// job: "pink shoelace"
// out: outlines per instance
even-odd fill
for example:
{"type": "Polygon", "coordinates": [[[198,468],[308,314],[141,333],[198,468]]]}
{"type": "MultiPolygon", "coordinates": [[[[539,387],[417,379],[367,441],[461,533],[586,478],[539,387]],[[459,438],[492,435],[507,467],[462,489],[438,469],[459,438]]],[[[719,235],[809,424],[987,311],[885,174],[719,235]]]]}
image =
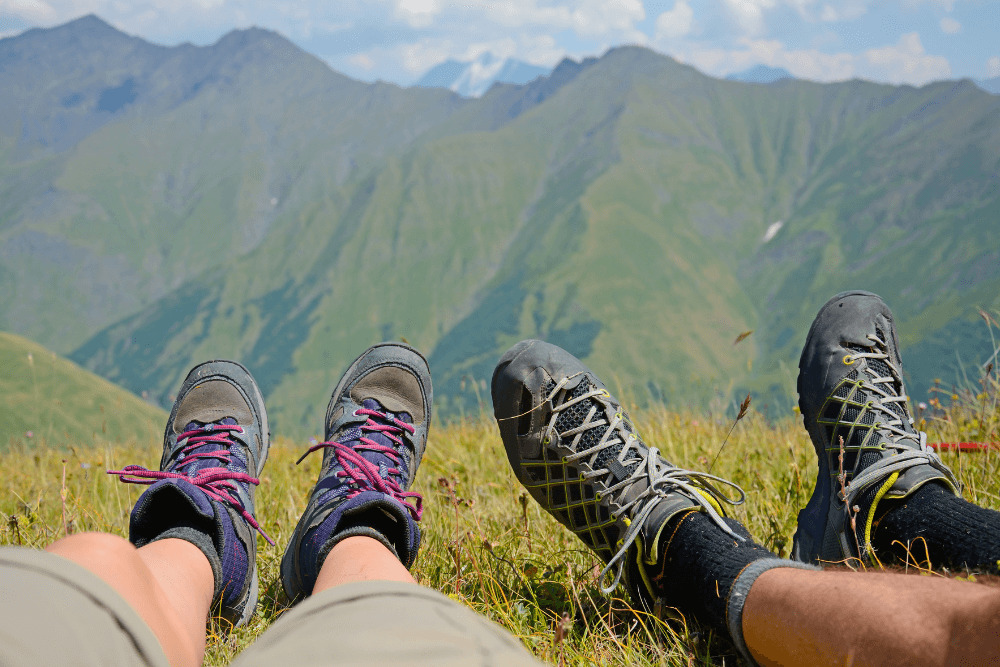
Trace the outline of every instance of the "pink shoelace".
{"type": "Polygon", "coordinates": [[[215,466],[197,470],[193,476],[180,472],[184,467],[202,459],[217,459],[224,465],[230,464],[232,455],[229,450],[231,433],[243,433],[243,427],[236,425],[209,424],[181,433],[177,442],[187,440],[181,452],[184,456],[175,464],[174,471],[154,471],[138,465],[129,465],[118,471],[107,470],[108,474],[119,476],[119,480],[126,483],[149,485],[163,479],[184,479],[200,489],[210,498],[228,504],[237,509],[244,520],[264,537],[272,546],[276,543],[268,536],[255,519],[230,492],[235,491],[237,482],[259,485],[260,481],[248,474],[231,470],[225,467],[215,466]],[[194,451],[210,443],[222,445],[219,449],[199,452],[194,451]]]}
{"type": "MultiPolygon", "coordinates": [[[[352,487],[346,497],[351,498],[368,489],[376,490],[391,496],[404,505],[416,521],[422,517],[422,496],[418,493],[403,490],[395,480],[382,476],[379,466],[363,457],[358,451],[365,450],[376,452],[385,456],[397,467],[400,460],[398,452],[393,448],[379,443],[361,434],[353,447],[334,441],[322,442],[310,447],[296,463],[301,463],[309,454],[320,449],[332,448],[340,468],[335,474],[341,478],[347,478],[352,487]]],[[[360,426],[360,431],[380,433],[398,446],[405,445],[400,435],[404,431],[411,434],[415,432],[414,426],[382,412],[360,407],[354,414],[368,417],[366,423],[360,426]],[[377,418],[385,423],[379,423],[372,418],[377,418]]],[[[389,467],[386,472],[390,475],[402,475],[402,471],[396,467],[389,467]]]]}

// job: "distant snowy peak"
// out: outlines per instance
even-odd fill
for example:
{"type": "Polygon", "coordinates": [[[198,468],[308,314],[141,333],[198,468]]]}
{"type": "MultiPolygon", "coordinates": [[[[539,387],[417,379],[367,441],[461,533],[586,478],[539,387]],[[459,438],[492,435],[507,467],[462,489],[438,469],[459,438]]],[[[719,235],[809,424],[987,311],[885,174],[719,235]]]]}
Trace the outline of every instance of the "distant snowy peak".
{"type": "Polygon", "coordinates": [[[462,62],[449,60],[430,69],[415,85],[422,87],[445,87],[465,97],[480,97],[495,83],[506,83],[520,85],[527,83],[550,72],[548,68],[541,67],[513,59],[501,59],[490,53],[485,53],[472,62],[462,62]]]}
{"type": "Polygon", "coordinates": [[[749,83],[769,84],[784,79],[794,79],[795,77],[789,72],[783,68],[777,68],[760,64],[743,71],[730,74],[725,77],[725,79],[749,83]]]}

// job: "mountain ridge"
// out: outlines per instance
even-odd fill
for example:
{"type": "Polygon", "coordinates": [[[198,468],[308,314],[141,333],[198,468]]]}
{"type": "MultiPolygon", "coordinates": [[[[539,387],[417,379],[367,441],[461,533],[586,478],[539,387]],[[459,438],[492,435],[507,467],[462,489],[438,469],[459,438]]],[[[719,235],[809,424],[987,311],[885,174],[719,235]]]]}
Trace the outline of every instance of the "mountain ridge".
{"type": "MultiPolygon", "coordinates": [[[[747,390],[777,411],[787,410],[794,392],[794,359],[815,309],[834,292],[859,287],[880,291],[897,313],[904,350],[929,350],[910,367],[914,386],[946,372],[923,358],[953,345],[966,358],[988,347],[988,330],[971,327],[976,307],[997,308],[1000,283],[994,225],[1000,202],[991,178],[1000,164],[1000,101],[969,84],[946,82],[913,89],[858,81],[831,84],[789,80],[766,86],[718,80],[644,48],[623,47],[578,63],[565,59],[551,74],[523,86],[497,85],[478,100],[445,91],[356,82],[331,73],[321,62],[288,50],[289,67],[275,70],[264,57],[219,61],[211,72],[230,72],[173,108],[111,121],[65,152],[25,161],[0,148],[0,221],[0,324],[61,339],[75,361],[164,405],[188,366],[206,357],[234,357],[254,370],[279,428],[300,434],[320,423],[325,397],[342,367],[368,344],[403,337],[430,357],[441,416],[478,411],[496,357],[523,337],[542,337],[565,346],[639,402],[723,404],[747,390]],[[734,348],[736,335],[749,330],[753,336],[734,348]]],[[[176,79],[174,89],[190,89],[194,76],[176,79]]]]}

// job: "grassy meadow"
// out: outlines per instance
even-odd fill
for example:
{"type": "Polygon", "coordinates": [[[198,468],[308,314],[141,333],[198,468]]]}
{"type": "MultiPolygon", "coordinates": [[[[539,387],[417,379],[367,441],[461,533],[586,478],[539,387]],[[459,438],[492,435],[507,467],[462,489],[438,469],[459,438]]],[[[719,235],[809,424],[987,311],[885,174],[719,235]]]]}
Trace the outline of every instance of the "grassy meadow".
{"type": "Polygon", "coordinates": [[[102,443],[152,440],[162,436],[167,413],[116,385],[94,374],[32,341],[10,333],[0,331],[0,456],[8,445],[19,443],[30,446],[33,442],[56,443],[73,443],[76,447],[89,449],[102,443]]]}
{"type": "MultiPolygon", "coordinates": [[[[554,664],[737,664],[732,646],[707,630],[678,617],[665,622],[631,608],[621,588],[611,600],[600,595],[597,578],[601,563],[523,493],[510,470],[493,420],[486,416],[433,429],[415,487],[425,498],[424,543],[413,572],[419,582],[442,591],[507,628],[541,659],[554,664]]],[[[659,407],[633,415],[646,440],[677,465],[705,469],[733,429],[713,471],[742,485],[749,501],[732,511],[764,545],[784,556],[789,554],[798,509],[805,504],[815,483],[815,454],[797,418],[770,422],[752,409],[734,426],[735,406],[728,414],[676,413],[659,407]]],[[[0,475],[6,481],[0,497],[0,543],[41,547],[70,531],[105,531],[126,535],[129,509],[143,487],[122,484],[104,472],[131,463],[155,466],[161,445],[155,441],[108,442],[87,448],[36,439],[32,448],[16,443],[0,459],[0,475]]],[[[318,470],[320,454],[314,454],[296,468],[295,461],[307,445],[277,437],[258,490],[258,519],[279,546],[270,547],[261,539],[258,558],[262,587],[259,612],[247,626],[227,634],[213,624],[206,664],[223,665],[261,633],[284,609],[278,573],[280,559],[318,470]]],[[[997,440],[996,382],[987,382],[988,390],[942,397],[949,406],[923,422],[931,441],[997,440]]],[[[966,499],[1000,510],[1000,452],[949,454],[942,455],[964,484],[966,499]]]]}

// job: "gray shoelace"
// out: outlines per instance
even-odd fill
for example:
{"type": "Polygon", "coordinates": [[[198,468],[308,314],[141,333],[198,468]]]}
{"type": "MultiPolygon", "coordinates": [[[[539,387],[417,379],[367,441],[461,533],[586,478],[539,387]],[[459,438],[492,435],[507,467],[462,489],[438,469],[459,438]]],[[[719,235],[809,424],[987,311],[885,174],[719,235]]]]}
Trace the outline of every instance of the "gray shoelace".
{"type": "Polygon", "coordinates": [[[846,497],[841,498],[845,501],[847,512],[854,505],[854,501],[869,487],[888,479],[891,475],[917,465],[928,464],[941,472],[958,488],[958,481],[936,453],[927,448],[925,433],[904,430],[902,417],[888,406],[894,403],[904,406],[908,398],[905,394],[897,394],[893,387],[901,373],[895,366],[887,353],[880,351],[887,348],[886,342],[874,334],[868,334],[867,338],[879,347],[869,352],[856,351],[849,355],[852,359],[880,359],[890,370],[890,375],[880,375],[872,365],[866,363],[864,370],[869,376],[866,385],[876,397],[869,405],[870,409],[886,419],[878,424],[880,430],[888,431],[889,437],[883,438],[883,447],[894,452],[891,456],[879,458],[845,485],[846,497]]]}
{"type": "Polygon", "coordinates": [[[580,425],[561,433],[556,430],[555,424],[562,411],[591,398],[605,406],[610,395],[605,389],[595,388],[556,406],[551,400],[579,373],[560,380],[545,399],[552,404],[552,415],[545,431],[545,438],[558,438],[563,441],[572,436],[569,446],[575,451],[586,431],[597,428],[606,427],[598,443],[566,457],[564,462],[569,463],[586,459],[590,472],[581,472],[581,477],[587,479],[609,475],[612,471],[606,467],[595,467],[599,453],[622,442],[622,448],[615,459],[624,466],[630,452],[634,458],[628,463],[640,462],[627,477],[607,487],[597,497],[621,491],[644,479],[648,481],[647,488],[611,512],[616,521],[626,515],[628,528],[619,542],[620,547],[601,572],[600,581],[604,582],[608,574],[614,569],[616,574],[609,585],[601,585],[601,591],[608,595],[619,585],[625,566],[624,558],[632,544],[638,537],[644,523],[657,504],[669,494],[679,493],[695,502],[727,534],[740,541],[745,541],[727,525],[709,497],[721,504],[739,505],[745,501],[745,493],[739,486],[718,476],[673,466],[660,457],[658,448],[651,447],[642,452],[641,442],[635,434],[623,428],[624,414],[619,410],[609,422],[605,413],[593,405],[580,425]],[[736,490],[738,497],[730,498],[713,484],[718,483],[736,490]]]}

